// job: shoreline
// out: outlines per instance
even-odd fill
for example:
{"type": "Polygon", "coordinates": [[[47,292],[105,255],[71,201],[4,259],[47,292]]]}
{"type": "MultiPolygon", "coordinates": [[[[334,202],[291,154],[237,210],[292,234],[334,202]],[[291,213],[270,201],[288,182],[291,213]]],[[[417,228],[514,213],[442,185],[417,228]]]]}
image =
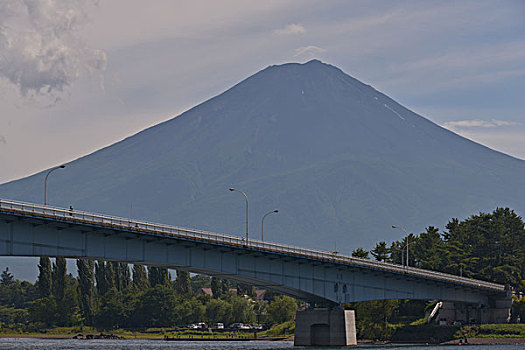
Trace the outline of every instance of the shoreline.
{"type": "MultiPolygon", "coordinates": [[[[394,345],[408,344],[413,345],[525,345],[525,337],[517,338],[507,338],[503,337],[497,338],[478,338],[474,337],[465,339],[455,339],[435,344],[430,342],[396,341],[395,342],[389,341],[358,340],[358,344],[385,345],[391,344],[394,345]]],[[[293,341],[293,336],[248,338],[214,338],[210,339],[202,338],[181,338],[157,336],[119,336],[119,340],[131,340],[136,339],[162,341],[186,341],[190,342],[215,341],[221,342],[226,341],[232,341],[236,342],[241,341],[271,341],[275,342],[284,341],[293,341]]],[[[72,335],[52,335],[48,336],[40,335],[0,335],[0,338],[39,339],[64,340],[71,339],[75,339],[72,335]]],[[[76,339],[80,341],[87,339],[76,339]]]]}

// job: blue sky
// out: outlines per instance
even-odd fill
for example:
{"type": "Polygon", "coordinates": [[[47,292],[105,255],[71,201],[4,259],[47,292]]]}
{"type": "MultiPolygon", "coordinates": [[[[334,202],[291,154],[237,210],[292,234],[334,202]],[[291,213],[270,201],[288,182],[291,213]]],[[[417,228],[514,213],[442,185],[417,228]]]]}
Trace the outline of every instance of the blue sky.
{"type": "Polygon", "coordinates": [[[73,0],[40,1],[32,3],[19,0],[7,0],[0,4],[0,171],[0,182],[12,180],[79,157],[174,116],[219,93],[268,65],[290,62],[304,62],[316,58],[333,65],[395,99],[400,103],[438,124],[494,149],[525,159],[525,4],[521,1],[247,1],[203,1],[73,0]]]}

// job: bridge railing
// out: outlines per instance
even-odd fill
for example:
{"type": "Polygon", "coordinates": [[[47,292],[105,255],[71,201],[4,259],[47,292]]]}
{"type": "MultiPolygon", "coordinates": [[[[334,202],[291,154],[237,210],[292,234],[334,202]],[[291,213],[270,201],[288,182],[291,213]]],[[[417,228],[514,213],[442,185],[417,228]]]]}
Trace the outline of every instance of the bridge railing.
{"type": "Polygon", "coordinates": [[[409,275],[446,282],[470,286],[479,289],[487,289],[500,292],[504,291],[504,286],[488,282],[427,270],[402,266],[394,264],[353,257],[340,254],[305,248],[251,239],[247,242],[243,237],[222,234],[194,229],[173,226],[120,217],[61,208],[17,201],[0,199],[0,211],[4,211],[21,214],[61,220],[78,223],[97,225],[117,229],[147,233],[192,240],[214,244],[226,245],[246,248],[275,253],[348,265],[358,266],[370,269],[409,275]]]}

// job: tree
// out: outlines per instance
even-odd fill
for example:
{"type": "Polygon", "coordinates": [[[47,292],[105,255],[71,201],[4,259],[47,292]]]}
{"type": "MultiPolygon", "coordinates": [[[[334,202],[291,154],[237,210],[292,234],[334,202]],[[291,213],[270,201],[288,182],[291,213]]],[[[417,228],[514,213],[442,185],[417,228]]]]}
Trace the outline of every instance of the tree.
{"type": "Polygon", "coordinates": [[[121,293],[117,289],[116,287],[112,287],[107,291],[102,299],[100,310],[96,317],[97,322],[96,322],[98,326],[108,329],[119,327],[125,323],[129,315],[126,311],[127,311],[125,304],[123,302],[121,293]]]}
{"type": "Polygon", "coordinates": [[[50,297],[52,293],[52,269],[50,259],[49,257],[41,256],[40,261],[38,266],[39,272],[37,279],[37,284],[41,299],[42,298],[50,297]]]}
{"type": "Polygon", "coordinates": [[[181,270],[177,270],[177,275],[175,284],[177,293],[182,296],[190,296],[192,291],[191,286],[191,282],[189,272],[186,272],[181,270]]]}
{"type": "Polygon", "coordinates": [[[253,323],[256,319],[254,311],[250,301],[244,297],[233,295],[231,295],[232,313],[232,322],[253,323]]]}
{"type": "Polygon", "coordinates": [[[444,233],[445,247],[445,252],[448,256],[447,265],[442,268],[447,272],[461,273],[465,276],[492,281],[498,283],[509,284],[518,289],[525,278],[525,249],[525,225],[521,217],[508,208],[497,208],[491,213],[482,213],[472,216],[461,222],[453,218],[447,225],[448,232],[444,233]]]}
{"type": "Polygon", "coordinates": [[[164,327],[173,326],[177,318],[175,310],[179,303],[173,290],[169,288],[165,285],[159,284],[152,288],[148,289],[139,299],[136,310],[134,318],[144,326],[153,327],[164,327]]]}
{"type": "Polygon", "coordinates": [[[1,276],[1,280],[0,280],[2,285],[7,286],[11,285],[14,281],[14,279],[13,275],[9,272],[9,268],[7,266],[6,269],[2,272],[1,276]]]}
{"type": "Polygon", "coordinates": [[[206,312],[205,310],[206,317],[206,321],[210,323],[222,322],[227,324],[231,322],[232,318],[233,309],[231,304],[224,300],[218,299],[211,299],[206,306],[206,312]]]}
{"type": "Polygon", "coordinates": [[[157,285],[164,285],[169,287],[171,285],[170,283],[170,279],[168,270],[169,269],[160,267],[159,267],[152,266],[148,267],[148,279],[151,286],[151,287],[155,287],[157,285]]]}
{"type": "Polygon", "coordinates": [[[93,318],[95,313],[94,306],[94,264],[93,260],[82,259],[78,259],[77,262],[78,277],[79,295],[79,299],[80,309],[82,314],[88,325],[91,325],[93,322],[93,318]]]}
{"type": "Polygon", "coordinates": [[[269,321],[274,324],[277,324],[292,320],[294,317],[297,310],[297,304],[296,300],[288,296],[278,296],[268,307],[269,321]]]}
{"type": "Polygon", "coordinates": [[[55,262],[53,265],[53,271],[52,271],[54,295],[58,304],[64,299],[66,288],[67,268],[66,263],[66,259],[62,257],[56,257],[55,262]]]}
{"type": "Polygon", "coordinates": [[[132,285],[135,290],[141,292],[139,291],[144,291],[150,287],[146,270],[145,265],[135,264],[133,266],[133,276],[132,285]]]}
{"type": "Polygon", "coordinates": [[[117,284],[117,276],[115,266],[116,265],[118,269],[118,263],[110,262],[106,262],[105,264],[104,273],[104,277],[106,285],[107,291],[111,290],[112,288],[116,288],[118,291],[117,284]]]}
{"type": "Polygon", "coordinates": [[[376,260],[386,262],[389,258],[389,250],[386,244],[386,242],[382,241],[378,243],[377,242],[376,246],[371,252],[372,255],[376,260]]]}
{"type": "Polygon", "coordinates": [[[97,293],[99,296],[103,296],[107,292],[108,288],[106,280],[105,267],[105,262],[100,260],[98,260],[95,265],[95,273],[96,287],[97,293]]]}
{"type": "Polygon", "coordinates": [[[229,281],[226,279],[221,279],[221,295],[224,295],[229,293],[230,285],[229,281]]]}
{"type": "Polygon", "coordinates": [[[365,259],[369,259],[369,252],[367,251],[362,248],[358,248],[352,251],[352,257],[362,258],[365,259]]]}
{"type": "Polygon", "coordinates": [[[438,229],[432,226],[426,227],[426,232],[420,234],[413,245],[413,255],[415,259],[415,265],[420,268],[432,270],[440,270],[442,266],[443,248],[443,242],[438,229]]]}
{"type": "Polygon", "coordinates": [[[211,284],[211,289],[213,297],[214,298],[219,298],[221,295],[222,294],[221,285],[220,279],[216,277],[212,277],[211,284]]]}

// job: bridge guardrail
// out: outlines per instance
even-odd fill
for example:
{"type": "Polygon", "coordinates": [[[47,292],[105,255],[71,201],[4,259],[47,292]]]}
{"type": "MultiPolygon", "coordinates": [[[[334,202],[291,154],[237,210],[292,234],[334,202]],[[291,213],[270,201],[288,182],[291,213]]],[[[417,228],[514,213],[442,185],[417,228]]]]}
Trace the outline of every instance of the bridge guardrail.
{"type": "Polygon", "coordinates": [[[229,245],[270,252],[296,256],[311,259],[316,259],[330,262],[363,267],[372,269],[411,275],[417,277],[464,285],[480,289],[486,289],[499,292],[506,290],[503,285],[427,270],[348,256],[340,254],[282,244],[267,242],[251,239],[247,243],[244,238],[194,229],[185,228],[130,219],[120,217],[61,208],[17,201],[0,199],[0,211],[10,212],[40,217],[58,219],[79,223],[92,224],[133,231],[159,234],[173,237],[196,240],[216,244],[229,245]]]}

